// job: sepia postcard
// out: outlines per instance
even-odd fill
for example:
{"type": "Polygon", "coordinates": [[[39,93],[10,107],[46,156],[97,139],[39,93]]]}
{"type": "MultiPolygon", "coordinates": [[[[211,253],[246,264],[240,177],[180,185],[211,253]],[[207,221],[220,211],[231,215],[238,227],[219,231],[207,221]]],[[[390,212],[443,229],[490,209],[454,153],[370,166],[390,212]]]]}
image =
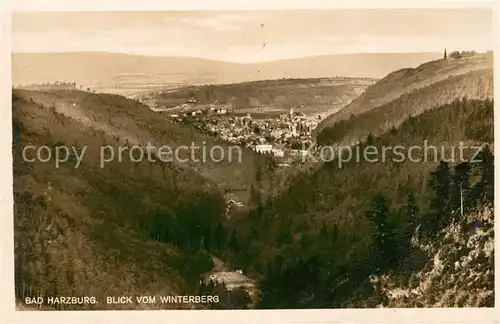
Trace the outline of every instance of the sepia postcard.
{"type": "Polygon", "coordinates": [[[159,316],[163,321],[274,322],[391,322],[416,321],[492,323],[495,316],[495,190],[494,63],[497,23],[497,3],[429,6],[296,6],[266,7],[261,0],[254,7],[199,4],[154,7],[140,2],[83,8],[83,2],[67,3],[45,7],[13,5],[1,36],[9,39],[5,104],[2,114],[4,136],[2,210],[5,247],[5,297],[10,314],[5,323],[53,321],[60,316],[84,316],[88,321],[139,321],[159,316]]]}

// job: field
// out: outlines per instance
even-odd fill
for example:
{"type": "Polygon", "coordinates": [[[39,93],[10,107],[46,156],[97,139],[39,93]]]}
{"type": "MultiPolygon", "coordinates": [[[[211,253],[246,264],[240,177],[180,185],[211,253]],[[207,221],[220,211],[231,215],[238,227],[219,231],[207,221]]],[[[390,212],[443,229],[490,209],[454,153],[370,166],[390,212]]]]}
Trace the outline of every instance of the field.
{"type": "Polygon", "coordinates": [[[197,103],[189,103],[185,109],[195,110],[200,109],[208,109],[210,104],[227,105],[233,113],[240,115],[248,113],[259,115],[264,114],[279,115],[293,108],[297,111],[306,114],[328,114],[342,108],[360,95],[368,86],[377,80],[368,78],[318,78],[316,79],[282,79],[239,83],[233,84],[194,86],[178,89],[167,89],[138,95],[133,97],[154,102],[158,107],[168,109],[173,112],[178,111],[180,106],[194,99],[197,103]]]}

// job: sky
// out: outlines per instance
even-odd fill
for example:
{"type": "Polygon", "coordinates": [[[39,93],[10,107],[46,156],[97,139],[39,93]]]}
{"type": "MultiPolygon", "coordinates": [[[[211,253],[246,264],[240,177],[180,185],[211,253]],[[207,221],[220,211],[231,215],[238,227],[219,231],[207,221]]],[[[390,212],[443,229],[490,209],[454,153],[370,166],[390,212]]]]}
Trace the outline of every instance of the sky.
{"type": "Polygon", "coordinates": [[[54,52],[99,51],[158,56],[186,56],[244,63],[258,62],[329,54],[360,53],[441,52],[446,48],[450,51],[456,49],[471,49],[482,51],[493,49],[493,12],[487,8],[435,9],[369,10],[351,9],[268,11],[209,11],[89,12],[15,12],[12,19],[12,49],[13,53],[26,52],[54,52]]]}

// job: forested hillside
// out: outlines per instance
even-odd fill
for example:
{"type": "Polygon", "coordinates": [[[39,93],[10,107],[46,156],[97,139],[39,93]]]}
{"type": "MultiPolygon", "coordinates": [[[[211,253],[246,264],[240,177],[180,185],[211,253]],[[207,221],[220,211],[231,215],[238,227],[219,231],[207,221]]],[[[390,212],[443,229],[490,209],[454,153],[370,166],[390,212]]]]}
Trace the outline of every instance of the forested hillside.
{"type": "MultiPolygon", "coordinates": [[[[167,144],[178,143],[201,136],[157,118],[145,106],[140,119],[137,103],[119,96],[99,95],[70,92],[48,93],[13,91],[13,138],[15,263],[16,297],[22,302],[26,296],[95,296],[101,304],[83,306],[92,309],[138,308],[138,305],[105,305],[105,296],[155,296],[193,294],[197,292],[200,276],[213,268],[212,254],[219,255],[234,236],[227,224],[224,190],[192,168],[169,162],[150,163],[146,158],[136,163],[127,158],[120,161],[117,157],[101,168],[100,161],[100,148],[108,145],[118,148],[138,140],[141,144],[161,132],[167,144]],[[70,148],[69,159],[56,166],[54,154],[63,146],[70,148]],[[36,148],[47,147],[41,153],[45,162],[36,159],[36,148]],[[28,153],[29,162],[23,158],[23,150],[30,146],[35,148],[28,153]],[[71,111],[71,101],[80,105],[71,111]],[[81,162],[76,168],[77,158],[83,154],[81,162]],[[45,161],[48,153],[53,157],[45,161]]],[[[207,307],[207,305],[167,304],[143,307],[207,307]]],[[[233,184],[238,181],[227,167],[223,167],[233,184]]],[[[55,305],[60,308],[82,309],[81,305],[55,305]]],[[[227,307],[222,301],[217,307],[227,307]]]]}
{"type": "MultiPolygon", "coordinates": [[[[363,114],[399,98],[407,96],[415,97],[418,89],[434,86],[439,87],[438,82],[442,85],[448,83],[448,89],[454,90],[443,93],[447,99],[453,100],[465,96],[469,96],[473,97],[471,91],[477,92],[477,85],[473,85],[471,88],[465,87],[463,82],[457,84],[457,89],[453,89],[453,83],[454,77],[466,74],[476,71],[489,72],[492,76],[493,64],[493,56],[491,52],[486,53],[468,53],[460,57],[450,57],[446,59],[433,60],[422,64],[415,68],[407,68],[393,71],[373,85],[367,88],[365,92],[350,104],[338,112],[330,116],[319,125],[316,131],[318,134],[326,128],[331,127],[335,124],[351,117],[363,114]]],[[[428,108],[437,105],[447,103],[442,100],[435,102],[430,99],[428,108]]],[[[490,85],[486,82],[483,86],[492,88],[492,78],[488,76],[490,85]]],[[[425,92],[419,97],[425,99],[425,92]]],[[[487,88],[483,91],[492,91],[487,88]]],[[[461,79],[455,79],[456,82],[461,79]]],[[[426,92],[430,92],[427,88],[426,92]]]]}
{"type": "MultiPolygon", "coordinates": [[[[428,146],[436,146],[438,151],[430,150],[426,161],[417,162],[397,160],[395,154],[389,153],[385,162],[351,161],[339,168],[337,160],[325,163],[320,169],[297,178],[284,194],[251,212],[244,229],[238,232],[242,242],[235,253],[234,262],[262,279],[262,295],[260,308],[300,308],[364,306],[377,306],[381,300],[368,302],[374,292],[370,277],[397,273],[404,278],[423,269],[430,257],[426,252],[410,243],[415,234],[428,245],[442,229],[462,219],[456,212],[460,207],[460,188],[467,191],[464,195],[465,214],[493,201],[493,156],[487,146],[493,144],[493,104],[491,100],[470,100],[465,98],[435,108],[417,117],[411,117],[392,131],[378,137],[369,135],[360,146],[361,150],[369,145],[374,146],[381,152],[383,147],[401,145],[407,149],[414,145],[422,147],[426,140],[428,146]],[[478,158],[483,162],[475,163],[457,160],[460,141],[466,146],[477,145],[483,149],[478,158]],[[440,161],[449,158],[453,148],[457,151],[453,162],[440,161]]],[[[464,150],[465,160],[470,159],[475,153],[475,149],[464,150]]],[[[480,261],[489,263],[485,268],[492,267],[492,258],[480,261]]],[[[481,303],[491,305],[491,298],[481,303]]]]}
{"type": "MultiPolygon", "coordinates": [[[[254,183],[259,173],[269,173],[264,171],[272,167],[266,158],[254,154],[250,149],[244,148],[240,150],[230,149],[227,144],[200,133],[188,126],[178,124],[163,116],[152,111],[148,107],[137,102],[119,95],[97,94],[74,90],[44,91],[34,91],[16,90],[15,94],[27,100],[31,99],[35,102],[48,107],[53,107],[57,113],[85,126],[81,136],[91,140],[86,134],[109,136],[117,143],[131,146],[138,145],[145,148],[149,142],[155,147],[168,146],[173,150],[182,145],[189,146],[193,145],[201,148],[194,151],[194,159],[188,150],[180,150],[180,158],[173,159],[172,164],[179,169],[186,169],[199,175],[228,196],[236,199],[246,204],[250,198],[249,186],[254,183]],[[220,162],[210,159],[210,155],[206,153],[204,158],[202,147],[208,152],[214,147],[220,148],[214,152],[223,151],[224,157],[220,162]]],[[[263,193],[266,187],[265,181],[261,178],[263,193]]]]}
{"type": "Polygon", "coordinates": [[[492,307],[494,303],[494,210],[490,203],[481,203],[476,208],[472,208],[466,211],[463,217],[455,210],[456,219],[438,233],[432,242],[428,244],[422,244],[416,236],[412,243],[414,247],[425,251],[429,259],[423,270],[409,274],[372,276],[370,280],[376,293],[372,298],[358,304],[359,306],[380,302],[379,306],[394,307],[480,307],[485,306],[492,307]]]}
{"type": "Polygon", "coordinates": [[[482,70],[470,72],[466,74],[456,76],[452,76],[442,81],[437,82],[429,86],[423,87],[404,94],[394,100],[365,112],[358,115],[353,115],[348,119],[342,120],[336,123],[332,126],[326,128],[317,136],[317,140],[320,145],[326,145],[334,143],[345,145],[352,144],[364,138],[370,133],[374,135],[379,135],[390,130],[391,128],[396,127],[410,116],[416,116],[427,110],[432,109],[437,106],[449,103],[464,96],[470,99],[484,99],[493,97],[493,70],[482,70]]]}
{"type": "MultiPolygon", "coordinates": [[[[404,152],[412,146],[436,146],[428,151],[427,160],[417,162],[404,159],[390,150],[383,161],[352,160],[340,166],[337,159],[296,177],[283,193],[272,198],[261,195],[260,180],[271,172],[265,160],[255,157],[256,168],[252,176],[236,178],[237,172],[225,166],[209,178],[204,165],[116,161],[100,166],[99,151],[103,145],[121,146],[158,138],[174,145],[189,139],[202,139],[201,135],[168,123],[144,107],[144,117],[137,101],[117,96],[62,91],[50,93],[15,91],[13,95],[13,142],[16,294],[19,300],[35,292],[40,295],[92,295],[102,299],[108,295],[140,295],[191,294],[202,291],[219,291],[227,299],[217,308],[239,308],[249,300],[240,290],[233,297],[222,287],[199,287],[200,276],[212,269],[214,255],[259,281],[261,293],[258,308],[373,307],[378,305],[433,306],[443,304],[457,306],[492,306],[491,280],[493,256],[491,224],[477,221],[472,215],[485,214],[484,207],[493,204],[493,155],[489,148],[493,143],[493,101],[466,98],[436,107],[408,119],[381,135],[368,134],[358,148],[376,147],[382,153],[383,148],[401,146],[404,152]],[[456,270],[471,269],[481,278],[471,299],[454,299],[428,291],[425,281],[433,280],[441,286],[464,291],[457,278],[476,282],[467,273],[457,271],[453,277],[449,263],[461,261],[456,270]],[[50,162],[26,162],[21,155],[26,145],[47,146],[52,154],[62,145],[75,148],[68,161],[57,167],[50,162]],[[227,189],[235,185],[244,186],[250,202],[257,205],[245,217],[225,218],[227,189]],[[452,254],[453,246],[482,235],[486,238],[457,254],[452,254]],[[422,297],[401,294],[400,290],[416,289],[419,285],[422,297]],[[85,157],[77,169],[74,164],[85,146],[85,157]],[[479,162],[468,161],[477,153],[473,146],[480,147],[479,162]],[[435,266],[434,258],[446,265],[447,271],[435,266]],[[458,149],[462,144],[467,148],[461,161],[458,149]],[[228,186],[218,186],[215,182],[224,180],[228,186]],[[472,226],[481,232],[466,232],[472,226]]],[[[106,305],[88,305],[95,309],[106,305]]],[[[250,170],[242,168],[243,176],[250,170]]]]}

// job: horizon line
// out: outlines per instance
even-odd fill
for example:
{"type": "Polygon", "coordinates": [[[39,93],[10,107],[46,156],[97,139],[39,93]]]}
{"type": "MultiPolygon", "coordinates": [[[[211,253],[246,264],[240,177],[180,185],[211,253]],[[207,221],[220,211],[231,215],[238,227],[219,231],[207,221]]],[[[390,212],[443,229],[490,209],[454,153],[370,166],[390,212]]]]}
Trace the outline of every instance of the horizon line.
{"type": "MultiPolygon", "coordinates": [[[[305,56],[287,57],[280,59],[265,60],[248,62],[225,60],[205,57],[193,56],[158,55],[145,54],[141,53],[128,53],[124,52],[102,51],[58,51],[50,52],[46,51],[40,52],[18,52],[12,51],[11,55],[19,54],[22,55],[49,55],[72,54],[104,54],[119,55],[140,57],[153,58],[171,58],[192,59],[196,59],[217,62],[230,63],[244,65],[249,65],[263,63],[267,63],[302,59],[309,58],[314,58],[332,56],[344,56],[367,55],[389,55],[434,54],[441,54],[444,52],[445,48],[441,52],[435,51],[409,52],[349,52],[341,53],[321,54],[305,56]]],[[[478,54],[491,52],[494,50],[485,50],[463,49],[470,51],[476,51],[478,54]]],[[[448,52],[452,52],[454,49],[447,50],[448,52]]]]}

